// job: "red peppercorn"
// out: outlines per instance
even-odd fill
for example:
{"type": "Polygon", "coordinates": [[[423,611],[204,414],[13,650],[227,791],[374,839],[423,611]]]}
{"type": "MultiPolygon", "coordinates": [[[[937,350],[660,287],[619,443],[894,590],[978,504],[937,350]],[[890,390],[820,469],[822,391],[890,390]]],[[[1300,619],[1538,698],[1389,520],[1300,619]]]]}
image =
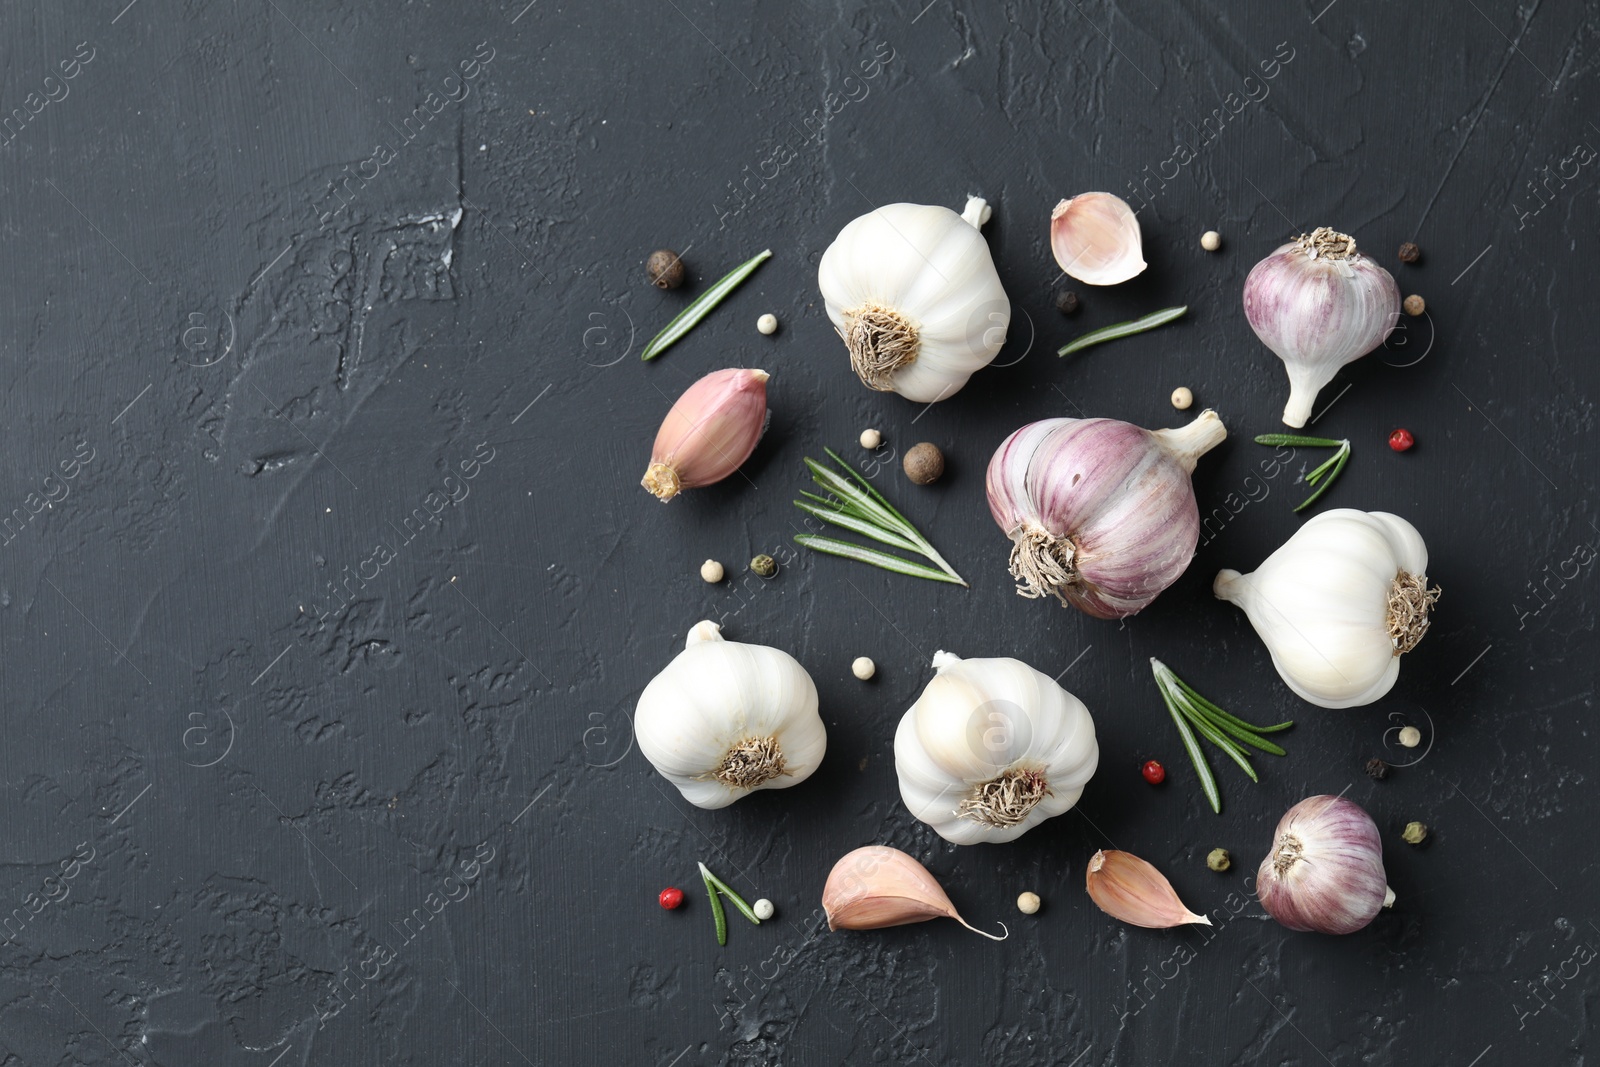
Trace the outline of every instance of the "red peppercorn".
{"type": "Polygon", "coordinates": [[[675,887],[668,887],[660,892],[658,899],[661,907],[668,910],[674,910],[682,904],[684,897],[683,891],[675,887]]]}
{"type": "Polygon", "coordinates": [[[1142,775],[1147,782],[1153,785],[1159,785],[1164,781],[1166,773],[1162,764],[1154,760],[1149,760],[1143,764],[1141,771],[1142,775]]]}
{"type": "Polygon", "coordinates": [[[1392,431],[1388,440],[1390,448],[1397,452],[1403,452],[1412,448],[1415,442],[1413,434],[1408,430],[1401,428],[1392,431]]]}

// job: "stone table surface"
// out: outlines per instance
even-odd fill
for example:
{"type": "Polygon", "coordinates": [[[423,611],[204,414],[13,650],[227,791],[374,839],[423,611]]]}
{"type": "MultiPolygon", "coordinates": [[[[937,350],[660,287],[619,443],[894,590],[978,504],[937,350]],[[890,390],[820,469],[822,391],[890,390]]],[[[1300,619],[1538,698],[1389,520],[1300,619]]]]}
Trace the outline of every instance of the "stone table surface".
{"type": "Polygon", "coordinates": [[[102,0],[0,11],[0,675],[5,683],[0,856],[0,1065],[652,1064],[1450,1065],[1585,1064],[1600,984],[1595,800],[1596,374],[1600,4],[1349,0],[797,4],[102,0]],[[1282,240],[1322,224],[1349,232],[1428,309],[1326,387],[1312,431],[1352,441],[1354,458],[1318,507],[1395,511],[1419,527],[1444,599],[1390,695],[1365,708],[1326,712],[1292,696],[1243,614],[1210,594],[1219,568],[1252,569],[1300,525],[1306,454],[1267,471],[1286,381],[1240,310],[1244,275],[1282,240]],[[1181,384],[1233,431],[1194,476],[1205,527],[1193,566],[1151,608],[1119,625],[1014,594],[983,490],[984,465],[1007,433],[1041,417],[1109,416],[1152,428],[1185,422],[1167,398],[1181,384]],[[949,846],[902,806],[891,738],[940,651],[1024,659],[1079,696],[1095,715],[1101,762],[1078,807],[1005,846],[949,846]],[[959,395],[928,407],[860,386],[815,284],[818,259],[846,221],[888,202],[960,205],[972,193],[994,205],[985,236],[1013,306],[1007,346],[959,395]],[[638,752],[630,722],[637,696],[699,619],[797,656],[816,681],[830,745],[812,779],[714,812],[690,808],[638,752]],[[1264,917],[1249,880],[1287,806],[1316,793],[1344,793],[1377,820],[1396,907],[1344,938],[1292,933],[1264,917]],[[801,551],[793,499],[824,446],[857,460],[973,583],[964,591],[801,551]],[[743,365],[770,371],[771,429],[739,476],[660,506],[637,487],[655,431],[675,396],[711,369],[743,365]],[[997,945],[945,921],[861,934],[826,930],[819,895],[834,859],[863,843],[893,844],[924,862],[975,926],[1012,931],[997,945]],[[1152,655],[1252,722],[1297,720],[1256,785],[1214,759],[1226,806],[1211,813],[1149,677],[1152,655]],[[1058,199],[1095,189],[1136,206],[1149,270],[1061,315],[1046,220],[1058,199]],[[1215,927],[1148,932],[1112,921],[1084,893],[1086,862],[1110,846],[1150,859],[1215,927]],[[766,247],[772,260],[666,356],[641,364],[645,340],[726,270],[766,247]],[[778,911],[717,946],[696,862],[778,911]],[[1182,302],[1189,315],[1157,332],[1056,358],[1076,334],[1182,302]],[[898,456],[918,440],[942,447],[949,471],[926,489],[905,481],[898,456]],[[683,253],[690,281],[673,293],[647,286],[642,263],[659,246],[683,253]],[[745,570],[758,551],[784,564],[771,582],[745,570]],[[1422,848],[1399,840],[1412,819],[1432,828],[1422,848]],[[677,913],[656,906],[668,884],[689,894],[677,913]],[[1138,775],[1149,757],[1170,771],[1159,789],[1138,775]],[[1380,783],[1362,772],[1374,755],[1398,766],[1380,783]],[[697,576],[709,556],[729,570],[715,587],[697,576]],[[1205,869],[1215,846],[1237,860],[1225,875],[1205,869]],[[854,444],[869,425],[886,436],[876,455],[854,444]],[[1416,435],[1408,454],[1385,447],[1396,426],[1416,435]],[[1026,889],[1045,901],[1033,918],[1012,903],[1026,889]]]}

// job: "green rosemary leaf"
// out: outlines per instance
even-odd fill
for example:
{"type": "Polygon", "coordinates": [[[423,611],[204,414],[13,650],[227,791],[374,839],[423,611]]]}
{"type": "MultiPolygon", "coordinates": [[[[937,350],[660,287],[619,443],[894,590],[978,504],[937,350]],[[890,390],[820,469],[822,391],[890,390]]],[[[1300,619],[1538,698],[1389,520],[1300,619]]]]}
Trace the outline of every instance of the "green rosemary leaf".
{"type": "Polygon", "coordinates": [[[1158,679],[1158,690],[1179,732],[1185,748],[1193,764],[1203,790],[1214,812],[1220,815],[1221,809],[1221,798],[1214,777],[1194,736],[1185,718],[1179,711],[1167,689],[1158,679]]]}
{"type": "Polygon", "coordinates": [[[799,500],[793,501],[800,509],[821,519],[899,549],[917,553],[935,565],[938,570],[898,557],[832,538],[804,535],[795,537],[798,543],[826,553],[853,559],[904,574],[967,586],[965,581],[906,518],[858,471],[830,448],[825,453],[846,472],[848,478],[808,457],[804,460],[814,480],[831,498],[803,491],[801,495],[814,503],[799,500]]]}
{"type": "Polygon", "coordinates": [[[1294,723],[1290,721],[1267,727],[1260,727],[1233,715],[1207,699],[1168,669],[1167,676],[1208,718],[1217,719],[1230,723],[1246,732],[1258,735],[1275,732],[1292,727],[1294,723]]]}
{"type": "Polygon", "coordinates": [[[864,487],[868,494],[900,522],[895,531],[916,544],[916,550],[934,563],[963,586],[967,584],[934,547],[862,474],[831,449],[825,449],[826,453],[864,487]]]}
{"type": "Polygon", "coordinates": [[[1293,510],[1297,513],[1309,507],[1319,499],[1335,481],[1344,468],[1350,454],[1348,442],[1345,442],[1340,451],[1335,454],[1335,462],[1333,467],[1313,494],[1293,510]]]}
{"type": "Polygon", "coordinates": [[[647,345],[640,356],[643,361],[652,360],[686,334],[734,289],[738,287],[758,266],[773,254],[769,248],[742,264],[726,275],[674,317],[647,345]]]}
{"type": "Polygon", "coordinates": [[[1340,447],[1326,460],[1307,475],[1305,479],[1306,483],[1314,486],[1330,468],[1339,463],[1349,452],[1347,443],[1341,443],[1340,447]]]}
{"type": "Polygon", "coordinates": [[[891,514],[907,526],[911,525],[907,519],[891,504],[882,495],[870,481],[830,448],[825,448],[824,451],[857,482],[881,505],[891,514]]]}
{"type": "Polygon", "coordinates": [[[761,921],[740,895],[719,878],[707,870],[706,875],[712,885],[730,900],[741,913],[755,925],[760,925],[761,921]]]}
{"type": "Polygon", "coordinates": [[[840,475],[806,456],[805,461],[812,473],[815,482],[845,503],[850,505],[865,518],[903,535],[905,524],[892,513],[884,510],[876,501],[840,475]]]}
{"type": "Polygon", "coordinates": [[[918,546],[895,533],[875,524],[843,511],[834,509],[824,509],[797,499],[794,504],[802,510],[828,523],[836,525],[906,551],[919,551],[918,546]]]}
{"type": "Polygon", "coordinates": [[[1259,782],[1257,773],[1249,762],[1247,753],[1239,745],[1228,738],[1202,716],[1187,709],[1183,704],[1179,703],[1180,710],[1184,712],[1197,730],[1243,769],[1252,781],[1259,782]]]}
{"type": "Polygon", "coordinates": [[[1083,335],[1058,350],[1058,356],[1064,356],[1093,345],[1147,331],[1173,321],[1187,313],[1187,306],[1178,306],[1164,309],[1134,320],[1105,327],[1083,335]]]}
{"type": "Polygon", "coordinates": [[[851,543],[814,535],[796,535],[794,539],[797,543],[817,551],[859,561],[902,574],[953,584],[966,585],[960,578],[930,567],[851,543]]]}
{"type": "Polygon", "coordinates": [[[716,932],[719,946],[726,946],[727,938],[727,928],[725,912],[713,880],[711,873],[702,862],[699,866],[708,895],[716,927],[716,932]]]}
{"type": "Polygon", "coordinates": [[[1216,727],[1243,743],[1264,752],[1277,756],[1286,756],[1286,751],[1275,743],[1226,721],[1201,712],[1202,717],[1216,727]]]}
{"type": "MultiPolygon", "coordinates": [[[[1199,712],[1214,721],[1220,726],[1225,724],[1235,726],[1241,734],[1251,734],[1257,741],[1249,742],[1265,752],[1270,752],[1274,755],[1288,755],[1271,742],[1262,739],[1261,734],[1277,733],[1281,729],[1287,729],[1294,725],[1293,720],[1273,726],[1258,726],[1228,712],[1199,694],[1177,675],[1171,675],[1171,679],[1199,712]]],[[[1245,741],[1245,737],[1240,737],[1240,741],[1245,741]]]]}
{"type": "Polygon", "coordinates": [[[1276,433],[1259,435],[1254,438],[1254,442],[1260,445],[1302,447],[1338,447],[1346,443],[1340,440],[1276,433]]]}

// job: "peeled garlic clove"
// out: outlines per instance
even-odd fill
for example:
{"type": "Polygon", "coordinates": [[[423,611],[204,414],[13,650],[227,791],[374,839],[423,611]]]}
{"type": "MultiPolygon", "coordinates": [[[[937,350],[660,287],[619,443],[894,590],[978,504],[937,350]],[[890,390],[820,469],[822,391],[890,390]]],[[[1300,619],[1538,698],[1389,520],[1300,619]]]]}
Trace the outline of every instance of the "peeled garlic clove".
{"type": "Polygon", "coordinates": [[[649,466],[641,484],[664,503],[685,489],[713,484],[731,475],[751,454],[765,429],[767,412],[766,387],[768,373],[753,369],[726,369],[704,376],[683,393],[671,408],[657,433],[649,466]]]}
{"type": "Polygon", "coordinates": [[[1126,852],[1102,850],[1096,853],[1088,865],[1086,879],[1088,893],[1100,909],[1123,922],[1146,928],[1166,928],[1193,923],[1212,925],[1208,917],[1193,913],[1185,907],[1169,883],[1151,864],[1126,852]]]}
{"type": "Polygon", "coordinates": [[[919,862],[902,851],[886,846],[873,845],[861,847],[845,855],[834,865],[825,884],[822,901],[830,929],[868,930],[920,922],[939,917],[950,917],[968,929],[992,940],[1005,940],[972,927],[961,918],[936,880],[919,862]]]}
{"type": "Polygon", "coordinates": [[[1051,244],[1057,262],[1068,275],[1087,284],[1112,285],[1127,281],[1144,271],[1147,265],[1142,258],[1142,238],[1136,215],[1127,203],[1114,194],[1091,191],[1060,202],[1051,213],[1051,244]]]}

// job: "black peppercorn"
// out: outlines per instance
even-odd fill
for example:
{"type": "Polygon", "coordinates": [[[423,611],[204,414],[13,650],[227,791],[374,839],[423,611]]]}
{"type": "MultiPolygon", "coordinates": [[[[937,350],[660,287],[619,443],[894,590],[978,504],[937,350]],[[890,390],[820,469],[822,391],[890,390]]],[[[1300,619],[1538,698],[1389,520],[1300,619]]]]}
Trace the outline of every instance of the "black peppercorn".
{"type": "Polygon", "coordinates": [[[945,464],[943,455],[935,445],[924,441],[912,447],[906,454],[903,460],[903,468],[908,478],[916,485],[928,485],[939,479],[944,472],[945,464]]]}
{"type": "Polygon", "coordinates": [[[1070,315],[1075,313],[1079,306],[1079,299],[1074,290],[1062,290],[1057,294],[1055,303],[1058,310],[1064,314],[1070,315]]]}
{"type": "Polygon", "coordinates": [[[652,253],[647,260],[647,275],[651,283],[660,289],[675,289],[681,285],[685,276],[685,269],[682,261],[673,250],[661,249],[652,253]]]}
{"type": "Polygon", "coordinates": [[[1401,262],[1409,264],[1416,263],[1420,257],[1420,249],[1414,242],[1405,242],[1399,247],[1398,256],[1401,262]]]}
{"type": "Polygon", "coordinates": [[[1374,780],[1382,780],[1386,778],[1390,768],[1386,762],[1379,758],[1372,758],[1367,761],[1365,768],[1367,775],[1374,780]]]}

